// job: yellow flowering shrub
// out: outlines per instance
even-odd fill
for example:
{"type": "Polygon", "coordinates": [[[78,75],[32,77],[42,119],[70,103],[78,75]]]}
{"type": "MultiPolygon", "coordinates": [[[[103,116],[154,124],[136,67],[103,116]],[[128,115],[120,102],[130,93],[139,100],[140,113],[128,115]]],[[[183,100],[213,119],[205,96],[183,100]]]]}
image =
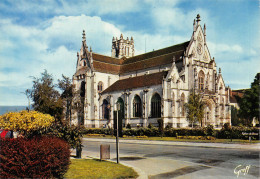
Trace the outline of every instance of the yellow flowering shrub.
{"type": "Polygon", "coordinates": [[[10,112],[0,116],[0,128],[7,129],[5,130],[10,130],[22,132],[27,132],[36,130],[49,127],[55,120],[52,116],[48,114],[44,114],[36,111],[30,111],[22,110],[24,111],[16,112],[10,112]]]}

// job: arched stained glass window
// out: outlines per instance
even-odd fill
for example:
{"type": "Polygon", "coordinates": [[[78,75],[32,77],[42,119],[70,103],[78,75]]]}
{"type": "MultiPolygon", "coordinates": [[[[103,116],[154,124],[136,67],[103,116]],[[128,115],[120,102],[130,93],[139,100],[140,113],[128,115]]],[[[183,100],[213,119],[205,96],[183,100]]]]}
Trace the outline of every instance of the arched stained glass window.
{"type": "Polygon", "coordinates": [[[160,117],[161,117],[161,98],[159,94],[157,93],[156,93],[152,96],[151,103],[151,117],[155,118],[160,117]]]}
{"type": "Polygon", "coordinates": [[[142,110],[141,99],[137,94],[134,98],[133,103],[133,117],[141,117],[142,115],[142,110]]]}

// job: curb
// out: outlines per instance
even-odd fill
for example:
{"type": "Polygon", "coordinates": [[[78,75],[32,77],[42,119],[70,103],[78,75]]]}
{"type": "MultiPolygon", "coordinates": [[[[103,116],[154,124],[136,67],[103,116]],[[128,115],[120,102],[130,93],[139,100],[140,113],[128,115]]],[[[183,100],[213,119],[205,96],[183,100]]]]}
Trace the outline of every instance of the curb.
{"type": "MultiPolygon", "coordinates": [[[[128,167],[132,168],[138,175],[137,179],[147,179],[148,177],[148,175],[144,172],[138,168],[131,165],[127,164],[123,162],[120,162],[120,164],[121,164],[128,167]]],[[[87,155],[83,155],[83,152],[82,155],[82,159],[95,159],[100,160],[100,158],[88,156],[87,155]]],[[[104,161],[107,161],[115,163],[117,163],[111,159],[109,159],[104,161]]],[[[73,152],[72,150],[71,154],[73,152]]]]}
{"type": "MultiPolygon", "coordinates": [[[[163,141],[145,140],[133,140],[123,139],[125,140],[120,140],[120,143],[138,144],[153,145],[166,145],[185,146],[197,147],[214,148],[220,148],[239,149],[256,150],[260,150],[260,143],[254,144],[233,144],[215,143],[205,143],[187,142],[168,141],[163,141]]],[[[88,141],[105,142],[114,143],[117,142],[113,139],[109,139],[91,138],[83,138],[83,141],[88,141]]]]}

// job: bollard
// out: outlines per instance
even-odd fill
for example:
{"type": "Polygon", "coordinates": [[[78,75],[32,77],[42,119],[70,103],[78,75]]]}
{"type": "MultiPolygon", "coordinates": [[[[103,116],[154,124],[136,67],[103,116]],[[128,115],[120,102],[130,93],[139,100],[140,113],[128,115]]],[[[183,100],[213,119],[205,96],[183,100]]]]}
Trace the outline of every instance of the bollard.
{"type": "Polygon", "coordinates": [[[109,159],[110,159],[110,145],[100,145],[100,160],[109,159]]]}

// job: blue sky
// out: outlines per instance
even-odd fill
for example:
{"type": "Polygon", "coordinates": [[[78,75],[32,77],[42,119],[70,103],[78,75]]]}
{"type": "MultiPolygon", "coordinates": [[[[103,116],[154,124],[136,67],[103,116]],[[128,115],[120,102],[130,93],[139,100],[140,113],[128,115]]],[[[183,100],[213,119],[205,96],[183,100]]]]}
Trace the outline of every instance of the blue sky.
{"type": "Polygon", "coordinates": [[[216,60],[217,66],[221,68],[226,85],[234,89],[248,88],[257,72],[260,72],[260,46],[259,42],[260,36],[259,0],[217,0],[213,1],[199,0],[146,0],[142,1],[136,0],[91,0],[85,1],[53,0],[39,1],[27,0],[0,0],[0,105],[28,105],[27,97],[21,93],[32,86],[32,80],[30,76],[40,77],[40,75],[45,69],[52,74],[55,80],[60,79],[62,74],[71,77],[76,70],[76,54],[81,46],[82,30],[85,29],[88,46],[91,46],[94,52],[111,56],[111,49],[112,37],[123,33],[124,37],[129,36],[134,38],[136,54],[142,53],[190,40],[193,28],[193,20],[199,12],[201,16],[201,24],[207,24],[207,41],[211,55],[216,60]]]}

